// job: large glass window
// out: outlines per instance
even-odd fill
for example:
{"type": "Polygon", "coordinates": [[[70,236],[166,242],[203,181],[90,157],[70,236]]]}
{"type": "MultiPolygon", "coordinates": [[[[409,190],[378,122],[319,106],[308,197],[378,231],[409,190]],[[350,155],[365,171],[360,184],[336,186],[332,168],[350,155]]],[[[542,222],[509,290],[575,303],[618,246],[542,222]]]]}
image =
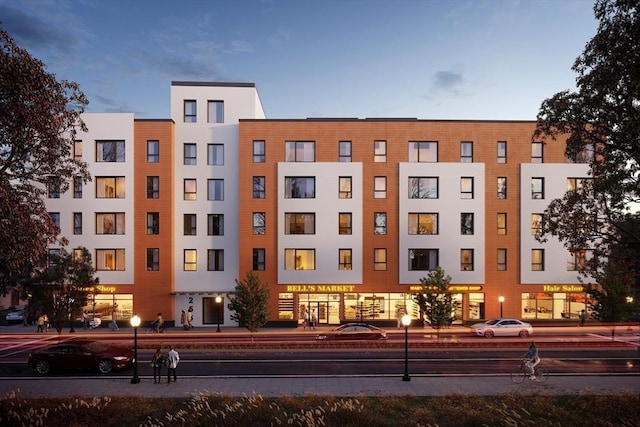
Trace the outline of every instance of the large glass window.
{"type": "Polygon", "coordinates": [[[437,177],[408,177],[408,183],[409,199],[436,199],[440,196],[438,194],[439,180],[437,177]]]}
{"type": "Polygon", "coordinates": [[[285,234],[315,234],[315,213],[285,213],[285,234]]]}
{"type": "Polygon", "coordinates": [[[125,234],[125,213],[96,213],[96,234],[117,234],[121,235],[125,234]]]}
{"type": "Polygon", "coordinates": [[[96,249],[96,271],[125,271],[125,249],[96,249]]]}
{"type": "Polygon", "coordinates": [[[409,271],[428,271],[435,270],[438,264],[438,249],[409,249],[409,271]]]}
{"type": "Polygon", "coordinates": [[[210,100],[209,102],[208,100],[207,121],[209,123],[224,123],[224,101],[220,101],[210,100]]]}
{"type": "Polygon", "coordinates": [[[386,162],[387,160],[387,142],[383,140],[376,140],[378,141],[374,141],[374,162],[386,162]]]}
{"type": "Polygon", "coordinates": [[[125,198],[125,177],[96,177],[96,198],[125,198]]]}
{"type": "Polygon", "coordinates": [[[285,177],[285,198],[315,198],[315,177],[285,177]]]}
{"type": "Polygon", "coordinates": [[[285,270],[315,270],[315,249],[285,249],[285,270]]]}
{"type": "Polygon", "coordinates": [[[409,142],[409,162],[438,162],[438,142],[430,142],[417,141],[413,142],[409,142]]]}
{"type": "Polygon", "coordinates": [[[207,218],[208,224],[208,228],[207,234],[211,236],[220,236],[224,235],[224,214],[208,214],[207,218]]]}
{"type": "Polygon", "coordinates": [[[121,140],[114,140],[116,141],[108,140],[96,140],[96,162],[125,162],[125,141],[121,140]]]}
{"type": "Polygon", "coordinates": [[[577,250],[575,251],[567,251],[567,271],[580,271],[588,268],[587,262],[591,260],[593,255],[591,250],[577,250]]]}
{"type": "Polygon", "coordinates": [[[184,100],[184,122],[187,123],[196,123],[197,121],[197,114],[196,101],[194,100],[184,100]]]}
{"type": "Polygon", "coordinates": [[[315,162],[315,142],[311,141],[287,141],[285,144],[285,161],[290,162],[315,162]]]}
{"type": "Polygon", "coordinates": [[[218,166],[224,165],[224,144],[208,144],[207,149],[207,165],[218,166]]]}
{"type": "Polygon", "coordinates": [[[408,220],[408,234],[413,235],[438,235],[438,213],[409,213],[408,220]]]}
{"type": "Polygon", "coordinates": [[[352,177],[347,177],[341,176],[343,177],[339,177],[339,198],[342,199],[348,199],[352,198],[352,177]]]}
{"type": "Polygon", "coordinates": [[[220,201],[224,200],[224,179],[208,179],[207,182],[208,187],[207,192],[208,200],[220,201]]]}

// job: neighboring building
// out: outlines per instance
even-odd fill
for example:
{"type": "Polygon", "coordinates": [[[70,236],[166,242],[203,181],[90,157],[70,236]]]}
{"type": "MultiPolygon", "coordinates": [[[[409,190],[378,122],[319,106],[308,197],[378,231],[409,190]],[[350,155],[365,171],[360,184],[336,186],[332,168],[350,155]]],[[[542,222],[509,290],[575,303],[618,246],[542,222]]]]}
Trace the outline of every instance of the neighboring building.
{"type": "Polygon", "coordinates": [[[393,322],[405,309],[415,318],[421,316],[412,300],[421,278],[438,264],[450,275],[461,308],[458,317],[464,321],[504,315],[529,319],[568,319],[584,308],[585,295],[574,271],[587,254],[569,254],[556,239],[540,245],[532,235],[548,202],[587,177],[587,164],[567,164],[562,142],[545,145],[531,139],[535,121],[458,121],[403,119],[266,119],[254,84],[231,83],[172,82],[171,89],[171,119],[135,120],[132,114],[84,114],[89,132],[78,135],[75,155],[87,162],[94,181],[86,185],[76,184],[68,194],[50,194],[46,204],[72,247],[86,246],[91,252],[101,281],[92,297],[97,315],[126,320],[134,313],[150,321],[161,311],[168,321],[179,320],[181,310],[193,309],[194,325],[233,325],[226,306],[236,282],[255,270],[271,289],[270,316],[271,324],[296,325],[303,309],[316,310],[320,323],[335,324],[350,320],[393,322]]]}

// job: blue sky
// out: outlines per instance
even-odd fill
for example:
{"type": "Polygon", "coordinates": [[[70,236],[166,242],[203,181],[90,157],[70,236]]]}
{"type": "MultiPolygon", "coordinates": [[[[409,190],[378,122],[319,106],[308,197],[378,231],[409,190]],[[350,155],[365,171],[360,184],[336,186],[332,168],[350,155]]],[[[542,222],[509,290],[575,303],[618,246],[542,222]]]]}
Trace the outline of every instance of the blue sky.
{"type": "Polygon", "coordinates": [[[133,112],[137,118],[169,118],[171,81],[202,81],[255,82],[268,118],[347,117],[410,117],[432,119],[535,120],[541,101],[564,89],[574,89],[576,75],[570,67],[596,32],[597,24],[593,16],[593,0],[175,0],[0,0],[0,22],[17,43],[43,62],[59,78],[78,82],[90,101],[87,112],[133,112]]]}

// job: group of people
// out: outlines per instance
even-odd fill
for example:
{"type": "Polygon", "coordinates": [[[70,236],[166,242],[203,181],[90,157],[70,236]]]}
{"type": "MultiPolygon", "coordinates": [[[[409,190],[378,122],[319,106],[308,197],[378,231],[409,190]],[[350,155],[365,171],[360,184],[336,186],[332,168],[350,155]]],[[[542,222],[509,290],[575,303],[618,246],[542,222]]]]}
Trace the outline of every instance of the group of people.
{"type": "Polygon", "coordinates": [[[49,318],[48,318],[47,314],[43,313],[38,316],[37,321],[37,332],[46,332],[49,330],[50,326],[49,318]]]}
{"type": "Polygon", "coordinates": [[[181,317],[180,319],[182,327],[186,330],[192,329],[193,327],[193,307],[189,307],[189,308],[186,313],[184,309],[181,312],[181,317]]]}
{"type": "Polygon", "coordinates": [[[317,325],[318,319],[315,309],[312,309],[310,314],[305,307],[302,310],[303,329],[309,328],[315,330],[317,325]]]}
{"type": "Polygon", "coordinates": [[[180,360],[179,353],[175,350],[173,346],[169,346],[169,350],[166,354],[162,352],[162,348],[158,347],[152,357],[151,364],[153,368],[154,383],[161,383],[162,368],[163,366],[167,368],[167,383],[171,383],[171,379],[172,377],[174,382],[177,382],[177,375],[176,370],[180,360]]]}

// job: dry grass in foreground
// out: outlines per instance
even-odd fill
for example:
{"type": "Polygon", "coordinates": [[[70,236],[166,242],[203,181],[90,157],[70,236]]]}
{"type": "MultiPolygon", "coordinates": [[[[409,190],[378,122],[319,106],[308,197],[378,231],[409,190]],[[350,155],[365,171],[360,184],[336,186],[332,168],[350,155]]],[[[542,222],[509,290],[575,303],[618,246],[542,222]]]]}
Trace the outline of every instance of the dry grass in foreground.
{"type": "Polygon", "coordinates": [[[637,426],[640,419],[640,396],[628,393],[598,395],[589,393],[569,396],[521,395],[486,396],[454,395],[435,397],[414,397],[410,396],[342,398],[326,396],[267,398],[257,395],[238,398],[201,394],[188,399],[112,398],[108,397],[89,399],[25,399],[15,394],[0,398],[0,426],[40,426],[93,427],[162,426],[211,427],[215,426],[236,427],[279,426],[392,427],[427,426],[563,426],[607,426],[626,427],[637,426]]]}

